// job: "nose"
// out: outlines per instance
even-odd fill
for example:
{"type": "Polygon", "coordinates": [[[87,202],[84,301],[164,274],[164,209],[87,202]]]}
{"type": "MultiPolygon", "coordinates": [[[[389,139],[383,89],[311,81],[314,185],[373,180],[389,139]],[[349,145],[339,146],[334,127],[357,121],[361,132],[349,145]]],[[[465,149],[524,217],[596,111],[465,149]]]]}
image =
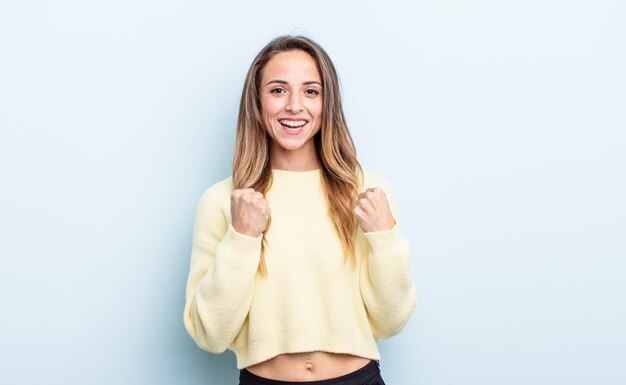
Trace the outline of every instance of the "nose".
{"type": "Polygon", "coordinates": [[[303,108],[301,102],[300,97],[301,96],[296,93],[292,93],[288,99],[288,103],[285,107],[287,111],[291,111],[293,113],[299,113],[303,108]]]}

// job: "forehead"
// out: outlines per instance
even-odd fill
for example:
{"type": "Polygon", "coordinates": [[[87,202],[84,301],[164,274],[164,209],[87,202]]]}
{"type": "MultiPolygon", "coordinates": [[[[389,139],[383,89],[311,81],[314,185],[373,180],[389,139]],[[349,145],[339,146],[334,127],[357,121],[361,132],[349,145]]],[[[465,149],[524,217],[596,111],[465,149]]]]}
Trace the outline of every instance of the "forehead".
{"type": "Polygon", "coordinates": [[[293,80],[303,81],[312,80],[320,81],[320,75],[315,61],[311,55],[301,50],[292,50],[294,51],[281,52],[272,57],[263,69],[262,76],[262,80],[273,80],[277,78],[288,81],[293,80]]]}

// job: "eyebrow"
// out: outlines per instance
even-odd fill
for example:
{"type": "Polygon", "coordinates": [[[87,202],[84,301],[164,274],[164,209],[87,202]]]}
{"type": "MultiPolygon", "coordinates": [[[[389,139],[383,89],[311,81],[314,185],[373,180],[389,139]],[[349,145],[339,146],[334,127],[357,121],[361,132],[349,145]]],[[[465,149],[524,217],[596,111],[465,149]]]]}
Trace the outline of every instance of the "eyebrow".
{"type": "MultiPolygon", "coordinates": [[[[272,83],[287,84],[288,84],[288,82],[283,80],[275,79],[277,80],[272,80],[267,83],[266,86],[272,83]]],[[[323,86],[322,85],[320,82],[316,81],[307,81],[302,83],[303,85],[318,84],[319,86],[323,86]]]]}

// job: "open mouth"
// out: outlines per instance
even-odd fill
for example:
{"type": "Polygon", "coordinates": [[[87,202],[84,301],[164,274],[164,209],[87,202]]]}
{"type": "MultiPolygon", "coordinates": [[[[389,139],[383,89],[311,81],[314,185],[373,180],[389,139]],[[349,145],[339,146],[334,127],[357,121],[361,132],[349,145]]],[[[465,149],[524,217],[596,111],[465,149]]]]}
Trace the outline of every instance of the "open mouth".
{"type": "Polygon", "coordinates": [[[304,127],[309,123],[305,120],[294,120],[280,119],[279,122],[283,128],[283,130],[289,134],[294,135],[296,135],[302,132],[304,127]]]}

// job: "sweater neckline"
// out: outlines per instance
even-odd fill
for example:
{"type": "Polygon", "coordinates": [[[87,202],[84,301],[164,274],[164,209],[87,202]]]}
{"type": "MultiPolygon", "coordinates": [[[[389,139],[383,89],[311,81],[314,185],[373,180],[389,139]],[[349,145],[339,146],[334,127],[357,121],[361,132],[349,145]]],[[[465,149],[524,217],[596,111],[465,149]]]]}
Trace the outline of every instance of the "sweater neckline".
{"type": "Polygon", "coordinates": [[[276,169],[272,169],[272,177],[273,182],[284,184],[304,184],[319,181],[321,174],[321,167],[316,169],[309,170],[303,171],[299,171],[276,169]]]}

